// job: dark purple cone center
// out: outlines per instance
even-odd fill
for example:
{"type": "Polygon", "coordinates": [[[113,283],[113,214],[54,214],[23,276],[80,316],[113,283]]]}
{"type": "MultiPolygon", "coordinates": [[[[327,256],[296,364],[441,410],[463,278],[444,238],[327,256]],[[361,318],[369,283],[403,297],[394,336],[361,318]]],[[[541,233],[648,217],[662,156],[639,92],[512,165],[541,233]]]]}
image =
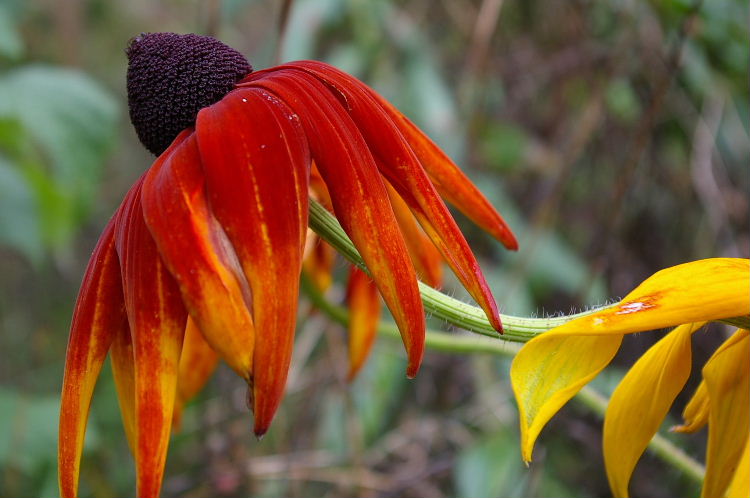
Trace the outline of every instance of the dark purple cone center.
{"type": "Polygon", "coordinates": [[[145,33],[133,39],[126,50],[129,62],[127,74],[127,90],[130,119],[140,140],[147,149],[158,156],[165,150],[182,130],[194,125],[199,110],[215,103],[231,91],[237,82],[252,71],[252,67],[242,54],[212,37],[189,34],[182,35],[171,33],[145,33]]]}

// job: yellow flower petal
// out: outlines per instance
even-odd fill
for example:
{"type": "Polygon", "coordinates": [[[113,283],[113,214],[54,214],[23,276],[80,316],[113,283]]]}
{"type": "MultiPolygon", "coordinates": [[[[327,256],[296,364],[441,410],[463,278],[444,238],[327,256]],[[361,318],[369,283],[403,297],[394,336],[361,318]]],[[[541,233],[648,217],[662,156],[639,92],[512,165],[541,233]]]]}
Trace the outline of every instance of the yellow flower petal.
{"type": "Polygon", "coordinates": [[[687,263],[660,271],[650,277],[614,306],[569,322],[529,341],[517,355],[511,368],[511,379],[519,407],[521,431],[521,449],[524,460],[530,461],[534,441],[545,424],[580,388],[592,379],[606,366],[617,351],[623,334],[668,327],[689,323],[746,315],[750,301],[750,260],[735,258],[714,258],[687,263]],[[603,336],[588,339],[579,336],[603,336]]]}
{"type": "Polygon", "coordinates": [[[725,498],[747,498],[750,494],[750,437],[745,445],[741,459],[725,495],[725,498]]]}
{"type": "Polygon", "coordinates": [[[605,465],[611,490],[615,497],[628,497],[628,482],[635,466],[662,422],[677,395],[683,388],[690,374],[691,366],[691,334],[706,322],[679,326],[649,349],[630,369],[613,393],[606,412],[603,431],[603,448],[605,465]]]}
{"type": "Polygon", "coordinates": [[[607,365],[618,351],[623,335],[610,335],[597,337],[577,336],[561,336],[552,335],[548,332],[533,339],[522,348],[513,360],[510,373],[513,389],[518,403],[521,429],[521,450],[524,461],[530,462],[534,443],[540,431],[550,418],[572,397],[607,365]]]}
{"type": "Polygon", "coordinates": [[[706,386],[705,381],[701,382],[688,403],[685,407],[682,416],[684,421],[684,425],[674,426],[669,431],[684,433],[691,433],[696,432],[706,425],[708,418],[710,402],[706,386]]]}
{"type": "Polygon", "coordinates": [[[750,427],[750,349],[750,334],[748,330],[740,329],[716,351],[703,368],[703,374],[710,399],[708,444],[706,455],[706,474],[701,496],[707,498],[723,496],[729,485],[740,462],[750,427]]]}
{"type": "Polygon", "coordinates": [[[604,310],[569,322],[553,330],[557,333],[572,333],[580,335],[621,334],[670,327],[692,322],[707,321],[744,315],[750,311],[750,260],[734,258],[715,258],[691,262],[661,270],[647,279],[617,304],[604,310]]]}

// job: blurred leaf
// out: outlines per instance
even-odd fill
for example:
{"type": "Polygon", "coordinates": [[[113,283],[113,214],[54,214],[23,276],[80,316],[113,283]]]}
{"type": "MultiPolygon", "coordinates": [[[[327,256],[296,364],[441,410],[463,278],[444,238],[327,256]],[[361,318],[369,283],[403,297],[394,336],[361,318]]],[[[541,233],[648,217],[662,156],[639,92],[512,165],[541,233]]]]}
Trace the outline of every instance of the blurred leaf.
{"type": "Polygon", "coordinates": [[[294,5],[288,23],[284,45],[282,52],[282,60],[287,61],[313,58],[316,51],[316,44],[322,26],[339,18],[343,10],[342,0],[298,0],[294,5]]]}
{"type": "Polygon", "coordinates": [[[0,4],[0,57],[4,57],[11,60],[16,60],[22,57],[24,53],[24,47],[20,36],[16,28],[14,20],[8,8],[0,4]]]}
{"type": "Polygon", "coordinates": [[[625,123],[631,123],[640,115],[640,106],[636,95],[632,87],[628,81],[624,79],[614,79],[608,86],[605,99],[607,107],[611,113],[625,123]]]}
{"type": "Polygon", "coordinates": [[[114,99],[95,82],[80,72],[40,65],[29,65],[9,72],[0,78],[0,95],[7,97],[0,100],[0,133],[0,145],[15,168],[15,178],[5,175],[10,185],[0,185],[0,189],[16,189],[22,181],[26,184],[13,202],[17,209],[29,208],[28,197],[33,192],[36,206],[27,210],[26,220],[31,214],[39,219],[28,224],[27,233],[36,225],[37,235],[26,235],[22,244],[16,241],[12,244],[34,259],[39,259],[40,249],[31,245],[41,239],[46,247],[56,250],[65,248],[78,225],[85,219],[95,195],[105,155],[114,141],[118,111],[114,99]],[[18,123],[18,130],[7,123],[18,123]]]}
{"type": "Polygon", "coordinates": [[[51,162],[56,183],[63,187],[72,187],[75,192],[91,193],[97,179],[104,153],[113,141],[118,113],[116,102],[101,86],[85,75],[77,71],[41,65],[29,65],[7,73],[0,81],[0,92],[9,97],[0,102],[0,116],[15,116],[45,150],[51,162]]]}
{"type": "Polygon", "coordinates": [[[56,491],[56,454],[54,450],[57,444],[58,396],[28,395],[16,390],[0,387],[0,468],[7,469],[0,477],[0,481],[12,471],[18,478],[8,480],[4,491],[15,492],[15,496],[52,496],[56,491]]]}
{"type": "Polygon", "coordinates": [[[23,176],[7,161],[0,157],[0,244],[6,244],[25,254],[32,262],[37,263],[41,260],[43,254],[39,228],[37,206],[34,200],[34,196],[23,176]]]}
{"type": "Polygon", "coordinates": [[[488,437],[461,452],[455,467],[454,473],[457,496],[490,498],[495,497],[513,498],[525,496],[528,480],[528,474],[519,456],[518,449],[518,436],[515,431],[503,430],[488,437]]]}
{"type": "Polygon", "coordinates": [[[376,342],[365,366],[351,387],[352,394],[357,413],[363,428],[365,442],[369,444],[376,440],[393,422],[393,414],[398,412],[398,407],[404,391],[407,385],[407,379],[404,372],[406,364],[400,346],[393,344],[381,344],[376,342]]]}
{"type": "Polygon", "coordinates": [[[528,143],[528,137],[522,128],[511,123],[498,122],[489,123],[486,127],[480,142],[481,152],[484,160],[488,166],[501,171],[507,171],[521,168],[519,167],[528,143]]]}

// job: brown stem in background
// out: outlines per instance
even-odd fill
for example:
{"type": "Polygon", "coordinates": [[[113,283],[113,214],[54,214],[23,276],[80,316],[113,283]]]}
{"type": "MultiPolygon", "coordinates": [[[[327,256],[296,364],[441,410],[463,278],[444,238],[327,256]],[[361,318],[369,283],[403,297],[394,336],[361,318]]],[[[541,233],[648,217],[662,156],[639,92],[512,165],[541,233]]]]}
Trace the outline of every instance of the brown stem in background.
{"type": "Polygon", "coordinates": [[[477,14],[467,59],[463,70],[458,92],[459,102],[470,112],[466,114],[472,114],[471,109],[473,105],[474,95],[478,80],[487,57],[490,41],[499,21],[503,0],[484,0],[477,14]]]}
{"type": "Polygon", "coordinates": [[[53,10],[58,33],[57,40],[59,41],[60,59],[64,65],[73,66],[78,66],[80,62],[80,58],[79,54],[81,46],[82,20],[82,6],[80,0],[61,0],[53,10]]]}
{"type": "Polygon", "coordinates": [[[682,56],[685,43],[692,32],[692,28],[698,16],[703,0],[697,0],[681,22],[676,41],[667,58],[660,79],[656,81],[648,109],[642,117],[634,133],[628,155],[623,165],[619,170],[619,176],[607,206],[607,211],[602,222],[596,225],[603,229],[592,243],[592,253],[596,258],[593,263],[590,284],[600,275],[606,272],[614,259],[611,254],[622,230],[624,202],[627,195],[632,189],[636,173],[644,152],[649,143],[654,126],[662,108],[668,91],[672,85],[682,61],[682,56]]]}

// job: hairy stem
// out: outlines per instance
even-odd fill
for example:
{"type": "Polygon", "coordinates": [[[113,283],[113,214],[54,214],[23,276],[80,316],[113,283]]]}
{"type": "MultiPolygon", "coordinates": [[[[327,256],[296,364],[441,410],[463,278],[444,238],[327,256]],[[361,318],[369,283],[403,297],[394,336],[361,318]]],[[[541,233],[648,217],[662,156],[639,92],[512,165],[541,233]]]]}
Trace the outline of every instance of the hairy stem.
{"type": "MultiPolygon", "coordinates": [[[[483,311],[479,308],[462,302],[438,291],[419,281],[419,286],[424,306],[429,313],[463,329],[480,334],[513,342],[526,342],[539,334],[579,317],[598,312],[601,308],[593,308],[581,313],[556,317],[540,318],[529,318],[506,315],[501,315],[504,331],[503,335],[498,334],[490,325],[483,311]]],[[[322,205],[311,199],[309,213],[309,226],[314,231],[348,260],[369,274],[369,272],[357,250],[336,219],[322,205]]],[[[750,328],[750,317],[745,316],[721,320],[731,325],[743,328],[750,328]]]]}
{"type": "MultiPolygon", "coordinates": [[[[520,350],[520,345],[483,337],[455,334],[432,330],[427,330],[425,345],[429,350],[457,354],[489,354],[508,357],[514,356],[520,350]]],[[[656,433],[650,442],[648,448],[655,455],[667,463],[681,471],[692,480],[699,484],[703,482],[705,467],[688,455],[661,434],[656,433]]],[[[312,282],[307,275],[303,274],[301,283],[303,290],[313,304],[330,318],[344,326],[348,326],[349,314],[347,310],[328,301],[312,282]]],[[[576,394],[575,399],[603,419],[606,412],[608,399],[590,386],[585,386],[576,394]]],[[[394,341],[401,341],[401,337],[395,324],[381,321],[377,328],[380,335],[394,341]]]]}

